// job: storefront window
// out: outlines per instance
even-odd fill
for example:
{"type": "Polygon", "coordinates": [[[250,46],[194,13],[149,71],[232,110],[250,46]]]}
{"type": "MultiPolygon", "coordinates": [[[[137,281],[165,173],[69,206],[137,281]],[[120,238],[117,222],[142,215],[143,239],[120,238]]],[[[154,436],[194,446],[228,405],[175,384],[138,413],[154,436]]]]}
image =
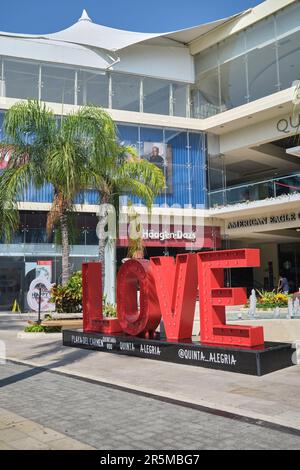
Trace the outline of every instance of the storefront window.
{"type": "Polygon", "coordinates": [[[17,299],[20,303],[20,295],[24,273],[24,263],[22,258],[14,257],[1,257],[0,260],[0,310],[5,311],[11,311],[14,300],[17,299]]]}

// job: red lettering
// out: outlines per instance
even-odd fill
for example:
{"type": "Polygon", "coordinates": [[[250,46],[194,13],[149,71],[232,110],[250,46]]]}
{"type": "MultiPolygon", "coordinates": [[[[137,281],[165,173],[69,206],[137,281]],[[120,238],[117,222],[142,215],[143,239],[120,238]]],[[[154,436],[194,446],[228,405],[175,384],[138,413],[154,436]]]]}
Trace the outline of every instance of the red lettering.
{"type": "Polygon", "coordinates": [[[192,254],[182,254],[177,256],[176,261],[171,257],[157,257],[151,258],[151,261],[160,308],[162,315],[167,338],[171,340],[175,340],[191,338],[195,311],[195,307],[197,291],[197,264],[196,255],[192,254]]]}
{"type": "Polygon", "coordinates": [[[263,327],[258,327],[231,325],[226,325],[226,317],[225,306],[241,305],[247,302],[246,290],[243,288],[224,288],[224,268],[256,267],[260,266],[260,251],[257,249],[247,249],[245,250],[232,250],[197,253],[198,263],[199,297],[200,305],[200,322],[201,342],[205,343],[251,347],[262,345],[264,342],[263,327]]]}
{"type": "Polygon", "coordinates": [[[121,333],[122,330],[117,320],[107,319],[103,318],[102,301],[102,276],[101,263],[82,263],[82,296],[83,318],[83,330],[86,332],[99,332],[108,334],[121,333]]]}
{"type": "Polygon", "coordinates": [[[156,293],[155,285],[151,268],[150,261],[144,260],[129,260],[121,266],[118,273],[117,280],[117,298],[118,320],[124,332],[130,335],[136,336],[144,333],[150,336],[154,333],[160,322],[161,317],[159,304],[156,293]]]}
{"type": "Polygon", "coordinates": [[[153,336],[163,316],[166,335],[169,340],[177,340],[190,339],[192,335],[197,289],[199,285],[201,342],[205,343],[246,347],[254,347],[264,344],[263,327],[226,325],[225,306],[246,304],[247,298],[245,288],[224,288],[224,268],[260,267],[259,249],[247,249],[243,250],[231,250],[178,255],[176,261],[171,257],[155,257],[150,260],[129,260],[121,266],[117,278],[117,298],[118,320],[104,319],[102,313],[102,284],[100,263],[83,263],[83,303],[84,331],[108,333],[118,333],[122,331],[133,336],[142,335],[153,336]]]}

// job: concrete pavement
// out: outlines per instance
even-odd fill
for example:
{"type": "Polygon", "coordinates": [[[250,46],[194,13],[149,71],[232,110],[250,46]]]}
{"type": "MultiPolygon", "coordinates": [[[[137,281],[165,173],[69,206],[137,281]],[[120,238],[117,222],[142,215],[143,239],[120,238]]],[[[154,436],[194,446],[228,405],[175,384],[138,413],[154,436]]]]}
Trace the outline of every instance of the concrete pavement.
{"type": "Polygon", "coordinates": [[[17,414],[2,408],[0,408],[0,450],[63,450],[67,449],[74,450],[93,450],[93,447],[82,443],[65,435],[31,420],[25,418],[17,414]]]}
{"type": "Polygon", "coordinates": [[[300,376],[300,366],[295,366],[260,378],[220,371],[146,360],[136,358],[75,349],[64,348],[59,336],[48,335],[42,338],[23,339],[16,337],[23,327],[23,323],[17,320],[13,321],[3,317],[0,321],[0,339],[5,341],[8,357],[34,366],[40,366],[97,381],[172,399],[270,422],[300,430],[300,402],[299,398],[300,376]]]}
{"type": "MultiPolygon", "coordinates": [[[[229,449],[300,449],[300,434],[279,428],[268,428],[239,419],[234,419],[185,407],[175,403],[168,403],[116,389],[55,373],[39,368],[8,363],[0,367],[1,390],[0,399],[0,406],[9,409],[53,430],[64,435],[100,450],[193,450],[214,449],[218,450],[229,449]]],[[[23,441],[22,435],[8,435],[9,429],[5,435],[6,442],[10,439],[23,441]]],[[[46,445],[37,441],[34,448],[46,445]]],[[[56,438],[53,442],[50,436],[49,447],[54,442],[59,443],[56,438]]],[[[28,441],[27,445],[33,445],[33,441],[28,441]]],[[[67,449],[69,444],[65,444],[67,449]]]]}

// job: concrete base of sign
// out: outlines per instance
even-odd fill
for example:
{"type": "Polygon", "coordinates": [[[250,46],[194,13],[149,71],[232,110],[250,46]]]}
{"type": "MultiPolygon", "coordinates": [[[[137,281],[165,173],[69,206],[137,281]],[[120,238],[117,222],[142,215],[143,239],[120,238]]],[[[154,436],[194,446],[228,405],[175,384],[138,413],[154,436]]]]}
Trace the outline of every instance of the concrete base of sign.
{"type": "Polygon", "coordinates": [[[162,339],[148,339],[123,335],[115,336],[98,333],[85,333],[79,330],[63,330],[63,345],[66,346],[137,357],[174,363],[204,367],[245,374],[260,376],[295,365],[296,350],[292,345],[284,343],[267,343],[263,346],[251,349],[235,347],[208,345],[192,340],[184,340],[180,342],[173,342],[162,339]]]}
{"type": "MultiPolygon", "coordinates": [[[[258,325],[264,327],[264,336],[266,341],[274,342],[291,342],[300,341],[300,319],[263,319],[251,320],[247,319],[242,321],[238,320],[234,320],[232,323],[237,324],[245,324],[254,326],[258,325]]],[[[231,323],[229,320],[228,324],[231,323]]]]}

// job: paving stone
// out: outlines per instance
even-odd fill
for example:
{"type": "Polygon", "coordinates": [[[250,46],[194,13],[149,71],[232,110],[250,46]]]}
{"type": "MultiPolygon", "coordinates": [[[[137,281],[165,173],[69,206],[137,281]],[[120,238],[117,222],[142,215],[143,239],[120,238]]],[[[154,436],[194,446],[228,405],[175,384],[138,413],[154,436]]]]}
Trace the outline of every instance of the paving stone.
{"type": "MultiPolygon", "coordinates": [[[[274,449],[279,448],[300,449],[300,437],[277,430],[268,429],[240,421],[222,417],[140,396],[130,393],[112,389],[99,385],[60,375],[55,375],[45,371],[37,374],[34,368],[13,364],[8,364],[0,367],[0,377],[17,377],[21,379],[1,387],[0,406],[9,409],[50,429],[48,437],[37,427],[23,424],[22,420],[14,425],[15,431],[27,430],[31,435],[14,440],[14,445],[31,445],[29,439],[36,439],[41,447],[62,448],[75,448],[74,438],[82,442],[76,444],[82,448],[90,446],[103,450],[118,449],[122,450],[141,449],[167,450],[194,449],[274,449]],[[55,432],[65,434],[62,439],[49,439],[55,432]],[[48,394],[50,385],[52,394],[48,394]],[[36,398],[38,389],[38,401],[36,398]]],[[[1,432],[8,432],[6,428],[0,431],[0,442],[12,446],[11,436],[1,437],[1,432]]],[[[12,414],[7,423],[12,423],[15,415],[12,414]]]]}
{"type": "Polygon", "coordinates": [[[13,447],[12,447],[8,444],[2,441],[0,441],[0,450],[13,450],[13,447]]]}
{"type": "Polygon", "coordinates": [[[24,438],[16,440],[11,440],[10,445],[13,449],[20,450],[49,450],[49,447],[45,444],[33,438],[29,437],[24,437],[24,438]]]}

